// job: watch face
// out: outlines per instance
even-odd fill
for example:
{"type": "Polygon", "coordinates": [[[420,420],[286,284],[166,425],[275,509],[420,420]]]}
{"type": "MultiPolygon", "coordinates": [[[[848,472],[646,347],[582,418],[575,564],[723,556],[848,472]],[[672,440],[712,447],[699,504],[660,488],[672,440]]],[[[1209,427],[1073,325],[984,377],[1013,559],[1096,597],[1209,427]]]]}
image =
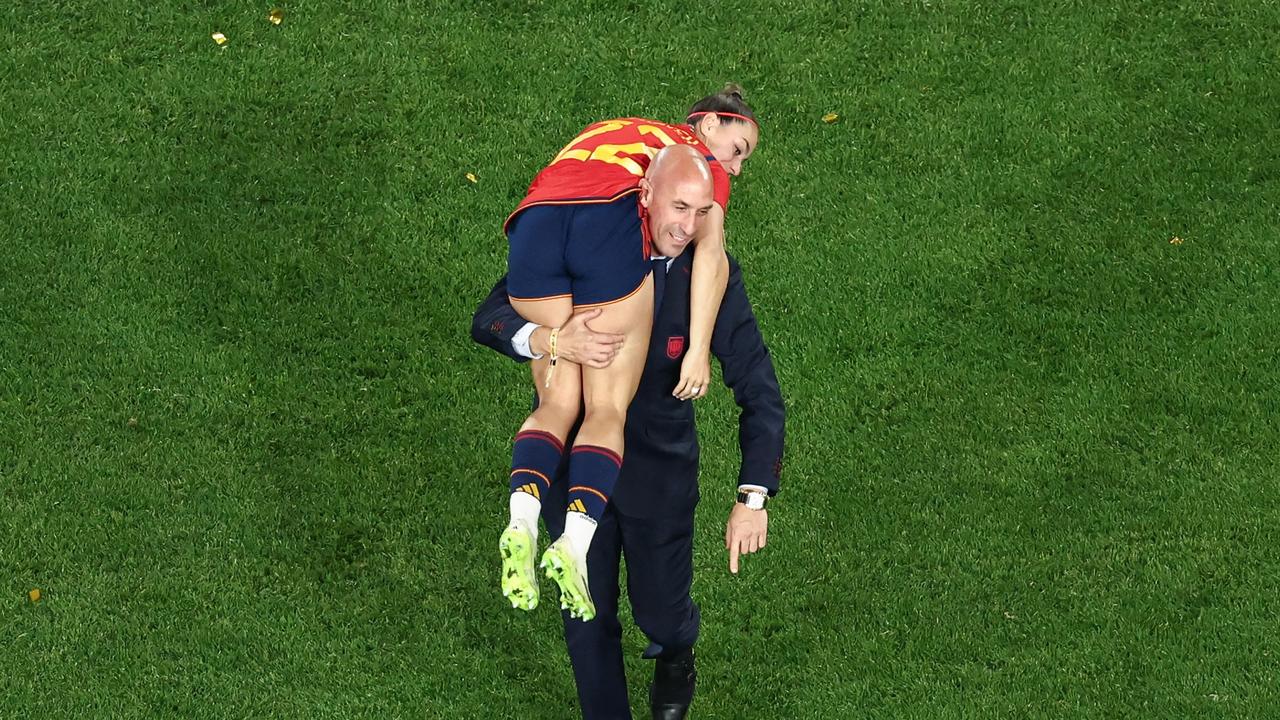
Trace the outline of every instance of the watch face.
{"type": "Polygon", "coordinates": [[[757,510],[764,508],[764,499],[761,495],[754,493],[748,494],[746,504],[749,509],[757,510]]]}

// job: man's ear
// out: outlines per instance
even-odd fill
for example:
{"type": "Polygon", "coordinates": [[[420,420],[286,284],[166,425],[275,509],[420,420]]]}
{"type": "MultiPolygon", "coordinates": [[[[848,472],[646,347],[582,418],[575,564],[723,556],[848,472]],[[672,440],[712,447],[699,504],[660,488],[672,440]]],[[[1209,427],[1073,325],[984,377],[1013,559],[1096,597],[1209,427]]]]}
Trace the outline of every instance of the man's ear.
{"type": "Polygon", "coordinates": [[[648,210],[652,199],[652,185],[648,178],[641,178],[639,185],[640,190],[639,203],[648,210]]]}

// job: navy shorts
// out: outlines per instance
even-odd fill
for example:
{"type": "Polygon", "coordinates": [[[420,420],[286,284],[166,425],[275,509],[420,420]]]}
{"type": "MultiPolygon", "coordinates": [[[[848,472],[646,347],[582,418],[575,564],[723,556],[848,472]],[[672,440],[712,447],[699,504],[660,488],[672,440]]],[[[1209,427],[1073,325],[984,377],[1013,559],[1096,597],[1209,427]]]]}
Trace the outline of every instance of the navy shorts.
{"type": "Polygon", "coordinates": [[[651,268],[638,203],[638,195],[633,193],[612,202],[565,205],[536,205],[523,210],[508,224],[508,294],[514,300],[537,300],[571,296],[575,306],[599,305],[618,301],[634,293],[643,283],[651,268]]]}

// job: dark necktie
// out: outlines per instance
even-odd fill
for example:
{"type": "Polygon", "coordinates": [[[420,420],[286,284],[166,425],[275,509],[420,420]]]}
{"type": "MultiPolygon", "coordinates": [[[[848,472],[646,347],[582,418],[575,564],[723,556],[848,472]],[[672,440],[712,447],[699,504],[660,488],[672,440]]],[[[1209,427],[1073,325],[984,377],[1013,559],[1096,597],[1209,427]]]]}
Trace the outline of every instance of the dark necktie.
{"type": "Polygon", "coordinates": [[[665,258],[651,260],[654,282],[654,317],[656,318],[660,310],[663,297],[665,290],[665,285],[667,269],[667,259],[665,258]]]}

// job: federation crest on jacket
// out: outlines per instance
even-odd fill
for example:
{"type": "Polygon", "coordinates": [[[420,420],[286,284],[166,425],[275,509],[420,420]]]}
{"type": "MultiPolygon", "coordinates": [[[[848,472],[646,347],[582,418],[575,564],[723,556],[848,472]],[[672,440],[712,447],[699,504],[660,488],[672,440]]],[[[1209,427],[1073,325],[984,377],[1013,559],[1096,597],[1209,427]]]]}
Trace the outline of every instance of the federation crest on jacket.
{"type": "Polygon", "coordinates": [[[668,338],[667,342],[666,351],[667,357],[674,360],[680,357],[685,347],[685,338],[682,336],[673,336],[668,338]]]}

